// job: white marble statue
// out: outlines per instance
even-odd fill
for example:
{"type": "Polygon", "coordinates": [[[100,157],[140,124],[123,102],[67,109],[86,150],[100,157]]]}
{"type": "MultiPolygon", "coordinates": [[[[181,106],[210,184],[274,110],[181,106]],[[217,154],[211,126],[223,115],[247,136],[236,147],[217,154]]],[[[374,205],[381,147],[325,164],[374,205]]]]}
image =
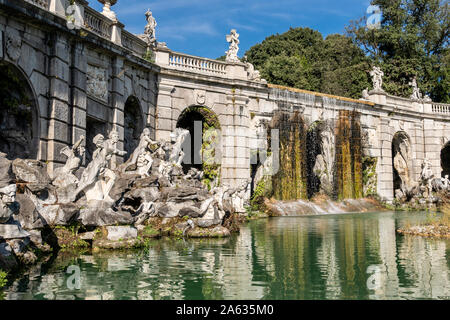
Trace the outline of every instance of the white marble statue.
{"type": "Polygon", "coordinates": [[[420,177],[421,185],[426,188],[428,194],[428,198],[432,196],[432,189],[433,191],[432,181],[434,177],[434,174],[432,170],[432,166],[431,162],[427,159],[424,159],[422,166],[421,176],[420,177]]]}
{"type": "Polygon", "coordinates": [[[422,95],[420,89],[417,84],[416,76],[415,75],[409,83],[413,90],[413,92],[410,98],[413,100],[418,100],[422,99],[422,95]]]}
{"type": "Polygon", "coordinates": [[[117,0],[98,0],[104,5],[102,13],[105,16],[114,21],[117,21],[117,17],[114,11],[111,10],[111,6],[115,5],[117,2],[117,0]]]}
{"type": "Polygon", "coordinates": [[[156,29],[157,23],[155,19],[152,14],[151,10],[149,9],[148,9],[145,15],[146,16],[147,24],[145,27],[144,34],[146,38],[146,41],[149,46],[153,46],[156,42],[156,29]]]}
{"type": "Polygon", "coordinates": [[[3,224],[8,222],[11,217],[17,210],[18,209],[14,206],[16,199],[16,192],[17,188],[15,184],[13,184],[0,189],[0,224],[3,224]]]}
{"type": "Polygon", "coordinates": [[[363,90],[362,93],[362,98],[365,100],[369,100],[370,97],[368,88],[367,88],[363,90]]]}
{"type": "Polygon", "coordinates": [[[93,155],[93,159],[83,173],[74,196],[76,198],[80,192],[84,192],[88,201],[93,200],[99,200],[112,201],[109,196],[109,194],[114,184],[117,175],[111,170],[112,165],[111,163],[113,154],[114,155],[124,156],[127,152],[118,150],[116,146],[119,140],[118,132],[114,130],[109,133],[109,139],[105,141],[103,135],[100,134],[94,137],[93,141],[97,148],[93,155]]]}
{"type": "Polygon", "coordinates": [[[445,177],[443,178],[441,178],[442,184],[444,188],[444,190],[450,191],[450,184],[449,175],[445,175],[445,177]]]}
{"type": "Polygon", "coordinates": [[[372,70],[371,72],[370,70],[370,74],[372,77],[372,79],[374,91],[383,91],[382,87],[383,81],[384,72],[381,69],[381,68],[374,66],[372,70]]]}
{"type": "Polygon", "coordinates": [[[255,81],[262,81],[260,73],[258,70],[255,70],[254,65],[249,62],[248,61],[247,56],[244,56],[244,62],[246,65],[247,76],[248,80],[255,81]]]}
{"type": "Polygon", "coordinates": [[[320,131],[320,138],[321,140],[320,145],[321,149],[321,153],[317,156],[315,165],[313,170],[316,175],[319,179],[321,183],[320,187],[323,192],[328,195],[331,195],[333,191],[333,168],[335,164],[335,136],[331,129],[327,129],[320,131]]]}
{"type": "Polygon", "coordinates": [[[171,133],[171,149],[169,158],[169,162],[177,166],[181,166],[182,163],[184,159],[185,154],[182,149],[183,143],[190,133],[187,129],[178,128],[175,130],[176,131],[171,133]]]}
{"type": "Polygon", "coordinates": [[[245,207],[245,205],[250,196],[250,191],[251,179],[248,179],[241,183],[239,187],[235,189],[235,192],[231,194],[231,198],[234,210],[238,213],[244,213],[246,212],[245,207]]]}
{"type": "Polygon", "coordinates": [[[239,39],[239,35],[235,29],[232,29],[230,34],[226,36],[226,39],[228,43],[230,43],[228,52],[227,50],[226,53],[226,61],[235,63],[236,62],[240,62],[239,57],[238,59],[239,43],[240,43],[239,39]]]}
{"type": "Polygon", "coordinates": [[[394,157],[394,167],[398,174],[400,178],[401,182],[401,186],[400,188],[404,195],[406,194],[411,186],[410,173],[408,164],[410,160],[409,150],[410,150],[409,144],[407,140],[403,140],[399,145],[399,149],[394,157]]]}
{"type": "Polygon", "coordinates": [[[54,185],[61,188],[66,187],[71,184],[77,184],[79,181],[77,177],[75,176],[75,172],[79,169],[82,162],[85,151],[85,149],[82,144],[86,137],[81,136],[79,140],[74,144],[72,148],[66,147],[63,148],[60,153],[66,156],[67,158],[66,164],[63,167],[55,169],[54,174],[54,179],[52,183],[54,185]]]}
{"type": "MultiPolygon", "coordinates": [[[[149,128],[144,128],[144,129],[140,137],[140,141],[138,146],[137,147],[134,151],[129,160],[125,163],[123,167],[123,171],[124,171],[130,166],[138,163],[139,157],[144,154],[146,154],[145,158],[146,160],[149,156],[150,157],[149,161],[153,162],[152,158],[151,160],[151,155],[146,153],[151,152],[150,146],[154,145],[158,143],[154,141],[150,138],[150,132],[149,128]]],[[[144,159],[143,157],[141,160],[144,159]]]]}
{"type": "Polygon", "coordinates": [[[142,178],[147,177],[149,176],[149,172],[151,168],[154,161],[149,151],[143,152],[145,153],[140,154],[137,160],[137,167],[136,171],[142,178]]]}

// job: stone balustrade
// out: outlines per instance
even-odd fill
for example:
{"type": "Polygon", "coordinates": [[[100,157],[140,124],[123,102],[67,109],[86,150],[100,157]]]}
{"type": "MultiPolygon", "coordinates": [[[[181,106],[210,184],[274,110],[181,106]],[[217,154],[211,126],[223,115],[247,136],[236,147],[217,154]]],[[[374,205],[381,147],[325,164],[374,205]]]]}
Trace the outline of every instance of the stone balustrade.
{"type": "Polygon", "coordinates": [[[50,0],[25,0],[25,1],[35,5],[43,9],[48,10],[49,10],[50,2],[50,0]]]}
{"type": "Polygon", "coordinates": [[[209,74],[216,75],[221,75],[225,76],[227,73],[227,63],[215,60],[193,56],[181,53],[171,52],[169,55],[169,67],[171,67],[179,70],[190,71],[209,74]]]}
{"type": "Polygon", "coordinates": [[[93,9],[87,6],[85,9],[85,16],[84,18],[85,28],[101,37],[111,40],[112,34],[112,28],[113,22],[109,19],[105,17],[100,13],[93,9]]]}
{"type": "Polygon", "coordinates": [[[125,30],[122,30],[122,46],[130,50],[135,54],[138,56],[142,57],[146,54],[147,50],[147,43],[143,40],[141,39],[137,36],[125,30]]]}
{"type": "Polygon", "coordinates": [[[432,113],[436,113],[440,114],[449,115],[450,117],[450,104],[445,104],[433,103],[432,106],[432,113]]]}

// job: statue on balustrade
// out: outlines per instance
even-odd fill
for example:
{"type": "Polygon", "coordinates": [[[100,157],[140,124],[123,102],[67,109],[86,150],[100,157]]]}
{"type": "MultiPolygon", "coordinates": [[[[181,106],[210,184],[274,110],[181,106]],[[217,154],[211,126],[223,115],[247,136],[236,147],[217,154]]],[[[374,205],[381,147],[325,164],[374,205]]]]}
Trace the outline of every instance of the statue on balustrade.
{"type": "Polygon", "coordinates": [[[382,88],[384,72],[381,69],[381,68],[374,66],[372,70],[371,72],[370,70],[370,75],[372,78],[373,86],[373,90],[376,91],[382,92],[384,91],[382,88]]]}
{"type": "Polygon", "coordinates": [[[240,43],[239,39],[239,35],[235,29],[232,29],[230,35],[226,35],[226,39],[229,44],[230,42],[229,49],[226,53],[226,61],[229,62],[240,62],[239,57],[238,59],[239,43],[240,43]]]}
{"type": "Polygon", "coordinates": [[[409,83],[410,86],[412,86],[413,92],[410,98],[413,100],[418,100],[422,99],[422,94],[419,87],[418,88],[416,77],[415,75],[409,83]]]}
{"type": "Polygon", "coordinates": [[[149,46],[154,46],[156,42],[156,29],[157,23],[150,10],[151,9],[148,9],[145,15],[146,16],[147,24],[145,27],[144,33],[146,38],[146,41],[149,46]]]}

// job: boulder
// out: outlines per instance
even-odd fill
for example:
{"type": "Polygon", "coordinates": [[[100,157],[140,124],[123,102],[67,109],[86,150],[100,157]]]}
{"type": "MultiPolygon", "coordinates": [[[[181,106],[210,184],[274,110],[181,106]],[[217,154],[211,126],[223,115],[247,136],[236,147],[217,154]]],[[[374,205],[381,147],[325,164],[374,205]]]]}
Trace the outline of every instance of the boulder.
{"type": "Polygon", "coordinates": [[[111,241],[128,240],[137,238],[138,232],[139,231],[135,228],[130,226],[108,226],[107,228],[106,226],[107,234],[107,240],[111,241]]]}
{"type": "Polygon", "coordinates": [[[16,224],[0,224],[0,240],[3,239],[7,240],[12,239],[21,239],[29,237],[30,235],[27,231],[23,230],[18,223],[14,223],[16,224]]]}
{"type": "Polygon", "coordinates": [[[210,197],[209,193],[204,189],[196,189],[196,188],[181,186],[183,187],[168,188],[164,188],[161,193],[161,198],[169,202],[174,202],[178,203],[183,202],[190,200],[197,201],[195,202],[200,202],[204,201],[210,197]]]}
{"type": "Polygon", "coordinates": [[[29,230],[38,229],[42,229],[46,224],[44,219],[37,210],[35,205],[31,199],[27,195],[21,194],[16,194],[16,202],[20,204],[19,214],[17,215],[17,219],[20,223],[23,228],[29,230]]]}
{"type": "Polygon", "coordinates": [[[209,229],[201,228],[196,227],[198,228],[191,229],[186,232],[187,236],[191,238],[218,238],[227,237],[231,236],[231,232],[226,228],[222,226],[218,226],[209,229]]]}
{"type": "Polygon", "coordinates": [[[0,269],[7,271],[8,271],[17,267],[18,265],[17,261],[14,256],[13,251],[10,245],[6,242],[2,242],[1,244],[0,242],[0,269]]]}
{"type": "Polygon", "coordinates": [[[134,219],[130,213],[120,211],[116,212],[111,209],[108,204],[102,201],[98,201],[96,205],[92,203],[86,208],[81,209],[79,215],[77,219],[81,224],[87,227],[95,227],[119,225],[133,225],[134,219]]]}
{"type": "Polygon", "coordinates": [[[46,165],[39,161],[35,160],[31,160],[15,159],[12,164],[12,170],[16,177],[17,182],[25,183],[28,189],[33,192],[37,192],[46,189],[48,189],[51,182],[51,180],[48,174],[46,165]]]}
{"type": "Polygon", "coordinates": [[[0,153],[0,188],[2,188],[12,184],[15,179],[12,170],[12,161],[11,161],[6,158],[6,154],[0,153]]]}

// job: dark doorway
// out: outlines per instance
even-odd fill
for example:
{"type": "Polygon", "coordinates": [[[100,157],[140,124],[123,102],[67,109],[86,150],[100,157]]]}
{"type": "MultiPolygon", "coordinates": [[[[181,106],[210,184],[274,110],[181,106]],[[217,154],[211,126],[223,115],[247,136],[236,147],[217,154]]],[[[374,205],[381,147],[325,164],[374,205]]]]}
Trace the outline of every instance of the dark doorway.
{"type": "Polygon", "coordinates": [[[0,152],[6,153],[8,158],[11,160],[18,158],[31,159],[36,159],[39,145],[38,120],[38,114],[36,106],[36,101],[32,90],[28,82],[22,72],[12,65],[5,62],[0,62],[0,152]]]}
{"type": "Polygon", "coordinates": [[[138,100],[135,96],[130,96],[127,100],[125,105],[124,112],[124,150],[128,152],[124,157],[124,161],[128,160],[128,159],[137,147],[139,143],[140,136],[143,130],[144,123],[140,105],[138,100]]]}
{"type": "Polygon", "coordinates": [[[450,177],[450,142],[448,142],[441,151],[441,161],[442,173],[442,177],[444,177],[447,175],[449,175],[450,177]]]}

